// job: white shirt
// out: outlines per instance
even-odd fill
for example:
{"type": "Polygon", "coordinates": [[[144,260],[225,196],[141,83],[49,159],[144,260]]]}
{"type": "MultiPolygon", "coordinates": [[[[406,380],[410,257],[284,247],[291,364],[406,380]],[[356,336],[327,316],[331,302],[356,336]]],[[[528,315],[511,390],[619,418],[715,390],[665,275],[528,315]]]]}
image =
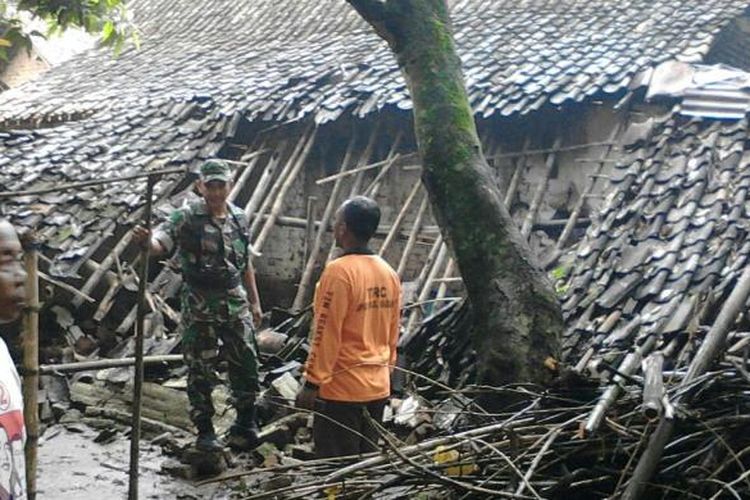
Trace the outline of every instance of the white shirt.
{"type": "Polygon", "coordinates": [[[24,420],[22,392],[20,379],[6,345],[4,341],[0,338],[0,500],[17,500],[26,498],[25,462],[24,451],[26,436],[24,420]]]}

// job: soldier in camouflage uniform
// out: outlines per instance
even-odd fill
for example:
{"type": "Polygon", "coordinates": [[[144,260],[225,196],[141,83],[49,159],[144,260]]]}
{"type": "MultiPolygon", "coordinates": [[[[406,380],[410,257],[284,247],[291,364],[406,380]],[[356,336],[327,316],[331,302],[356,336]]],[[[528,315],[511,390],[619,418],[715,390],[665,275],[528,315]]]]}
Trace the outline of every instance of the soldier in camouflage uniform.
{"type": "Polygon", "coordinates": [[[243,211],[227,201],[231,186],[230,170],[226,162],[211,159],[201,167],[198,188],[204,199],[173,211],[169,219],[152,236],[141,226],[134,230],[134,239],[141,244],[150,243],[152,252],[157,255],[170,252],[176,248],[183,276],[181,306],[183,323],[182,346],[188,370],[187,390],[191,407],[191,419],[198,430],[197,448],[212,451],[222,449],[213,429],[212,418],[215,412],[212,400],[212,391],[217,382],[217,363],[223,359],[228,363],[228,376],[238,418],[229,431],[229,446],[246,450],[257,445],[257,427],[255,415],[255,400],[258,389],[258,352],[253,323],[259,322],[262,314],[251,262],[247,219],[243,211]]]}

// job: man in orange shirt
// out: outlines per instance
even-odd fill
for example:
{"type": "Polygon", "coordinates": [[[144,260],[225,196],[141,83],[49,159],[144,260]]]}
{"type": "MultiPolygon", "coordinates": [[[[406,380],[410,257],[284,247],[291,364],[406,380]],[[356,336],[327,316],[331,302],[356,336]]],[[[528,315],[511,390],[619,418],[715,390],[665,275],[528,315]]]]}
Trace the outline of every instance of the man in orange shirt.
{"type": "Polygon", "coordinates": [[[367,246],[380,221],[380,210],[374,201],[361,195],[345,201],[337,212],[334,228],[335,241],[344,254],[327,264],[315,291],[312,345],[305,368],[305,383],[297,399],[298,407],[317,410],[313,425],[313,436],[317,457],[356,455],[377,449],[378,433],[370,421],[381,422],[384,408],[390,395],[390,375],[396,360],[396,349],[400,325],[401,287],[398,276],[388,263],[373,253],[367,246]]]}

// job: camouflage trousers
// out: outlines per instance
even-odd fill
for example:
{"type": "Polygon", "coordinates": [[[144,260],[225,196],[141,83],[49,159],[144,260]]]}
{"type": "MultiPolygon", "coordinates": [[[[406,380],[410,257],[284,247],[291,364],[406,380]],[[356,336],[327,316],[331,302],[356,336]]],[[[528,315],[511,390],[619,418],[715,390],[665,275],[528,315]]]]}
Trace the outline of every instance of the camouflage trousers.
{"type": "Polygon", "coordinates": [[[184,358],[188,369],[187,392],[191,408],[190,417],[195,424],[211,419],[215,413],[212,397],[213,388],[219,383],[218,366],[221,361],[226,361],[230,388],[237,413],[250,409],[243,406],[253,406],[256,393],[259,389],[258,378],[258,350],[251,318],[224,323],[212,322],[192,322],[185,325],[182,340],[184,358]]]}

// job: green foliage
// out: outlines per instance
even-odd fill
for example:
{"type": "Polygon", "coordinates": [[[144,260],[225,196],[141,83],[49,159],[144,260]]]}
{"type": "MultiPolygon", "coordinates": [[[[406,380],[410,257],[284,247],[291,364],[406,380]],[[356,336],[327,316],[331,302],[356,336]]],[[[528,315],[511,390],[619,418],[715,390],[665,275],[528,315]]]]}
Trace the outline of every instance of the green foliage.
{"type": "Polygon", "coordinates": [[[128,39],[137,47],[140,39],[126,9],[125,0],[20,0],[16,2],[0,0],[0,60],[7,61],[14,52],[20,49],[30,50],[31,46],[31,36],[40,36],[45,37],[58,34],[72,27],[80,28],[92,34],[99,34],[101,45],[113,47],[115,54],[119,53],[128,39]],[[26,13],[32,18],[44,20],[48,31],[44,34],[34,31],[26,31],[21,18],[21,13],[26,13]]]}
{"type": "Polygon", "coordinates": [[[554,283],[555,291],[558,296],[564,295],[567,291],[569,287],[569,284],[567,280],[570,269],[567,265],[563,264],[555,268],[550,272],[550,276],[554,283]]]}

